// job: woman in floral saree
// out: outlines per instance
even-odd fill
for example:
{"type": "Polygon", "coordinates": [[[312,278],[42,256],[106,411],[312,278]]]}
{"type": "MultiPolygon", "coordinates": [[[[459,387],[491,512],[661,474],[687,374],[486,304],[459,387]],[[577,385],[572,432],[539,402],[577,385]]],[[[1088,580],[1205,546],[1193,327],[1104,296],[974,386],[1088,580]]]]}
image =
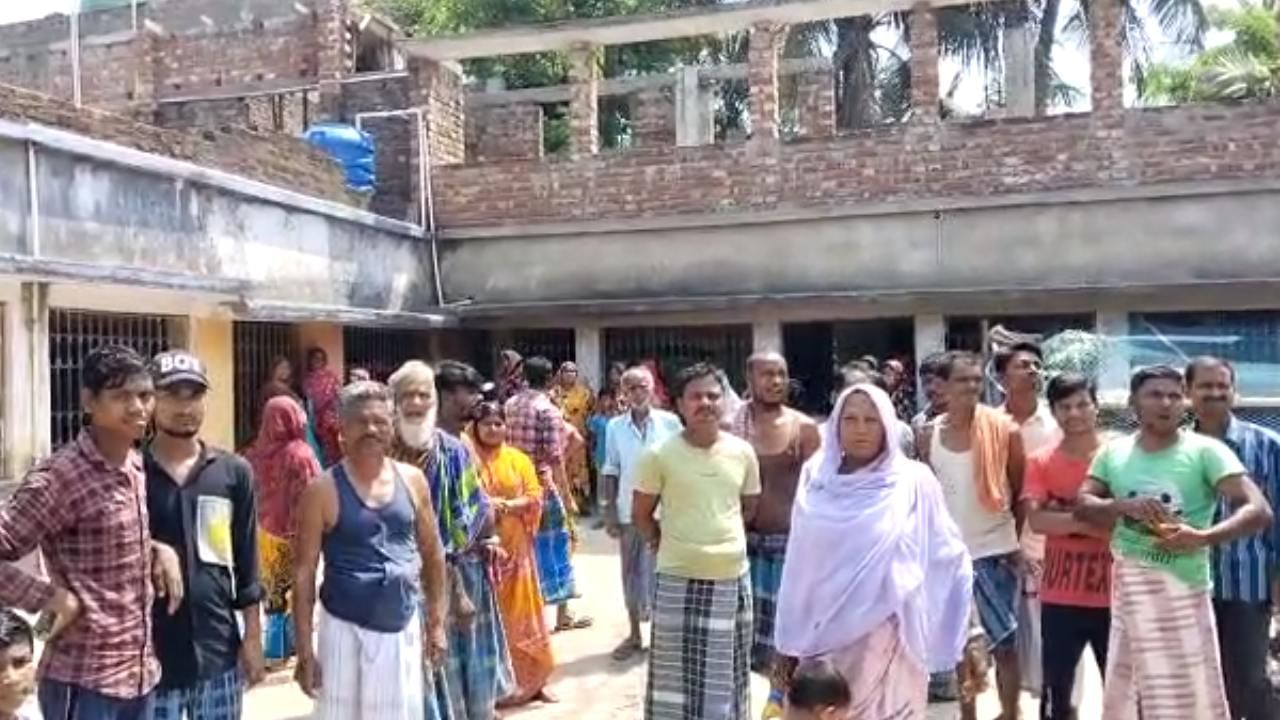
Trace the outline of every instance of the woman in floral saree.
{"type": "Polygon", "coordinates": [[[544,605],[538,578],[534,544],[541,517],[543,491],[532,461],[522,452],[506,443],[507,431],[503,406],[487,401],[479,406],[471,432],[478,457],[484,490],[490,499],[503,557],[493,564],[499,609],[506,632],[517,685],[516,692],[503,701],[504,706],[519,705],[535,699],[553,701],[544,688],[554,668],[550,636],[543,612],[544,605]]]}

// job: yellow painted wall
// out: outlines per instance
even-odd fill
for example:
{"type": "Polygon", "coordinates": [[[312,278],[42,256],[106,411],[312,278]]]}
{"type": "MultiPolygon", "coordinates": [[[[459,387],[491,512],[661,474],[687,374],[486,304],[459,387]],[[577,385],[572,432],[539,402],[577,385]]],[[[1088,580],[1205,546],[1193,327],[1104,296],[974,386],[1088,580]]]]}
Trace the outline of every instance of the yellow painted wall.
{"type": "Polygon", "coordinates": [[[207,412],[202,435],[210,444],[229,450],[235,450],[235,401],[236,395],[233,338],[233,325],[230,319],[210,317],[192,317],[190,325],[190,350],[205,363],[211,386],[207,404],[207,412]]]}
{"type": "Polygon", "coordinates": [[[305,365],[307,352],[314,347],[319,347],[326,352],[328,359],[328,367],[345,381],[345,360],[343,330],[341,325],[322,322],[310,322],[296,325],[298,346],[301,351],[300,362],[305,364],[297,369],[297,377],[304,377],[307,371],[305,365]]]}

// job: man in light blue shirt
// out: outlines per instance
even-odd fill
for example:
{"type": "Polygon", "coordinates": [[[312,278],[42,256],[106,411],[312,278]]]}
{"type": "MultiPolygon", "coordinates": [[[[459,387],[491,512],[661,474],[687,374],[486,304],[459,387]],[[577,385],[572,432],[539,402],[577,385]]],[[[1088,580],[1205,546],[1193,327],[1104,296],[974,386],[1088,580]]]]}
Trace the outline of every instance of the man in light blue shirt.
{"type": "Polygon", "coordinates": [[[650,371],[643,367],[633,367],[625,372],[621,380],[621,390],[630,410],[610,420],[606,429],[606,454],[601,474],[606,526],[609,536],[619,539],[624,595],[630,622],[630,635],[613,652],[614,660],[625,661],[644,648],[640,624],[649,619],[655,580],[655,556],[639,532],[630,524],[632,499],[636,483],[636,470],[643,452],[682,432],[682,424],[676,415],[653,407],[654,379],[650,371]]]}

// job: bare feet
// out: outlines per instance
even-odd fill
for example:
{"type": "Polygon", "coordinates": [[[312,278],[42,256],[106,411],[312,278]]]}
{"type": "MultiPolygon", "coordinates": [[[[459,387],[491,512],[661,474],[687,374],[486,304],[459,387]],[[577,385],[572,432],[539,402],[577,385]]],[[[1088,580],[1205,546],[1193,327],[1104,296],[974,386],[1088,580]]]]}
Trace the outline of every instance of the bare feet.
{"type": "Polygon", "coordinates": [[[544,687],[534,698],[534,700],[540,702],[548,704],[555,704],[559,702],[559,699],[544,687]]]}

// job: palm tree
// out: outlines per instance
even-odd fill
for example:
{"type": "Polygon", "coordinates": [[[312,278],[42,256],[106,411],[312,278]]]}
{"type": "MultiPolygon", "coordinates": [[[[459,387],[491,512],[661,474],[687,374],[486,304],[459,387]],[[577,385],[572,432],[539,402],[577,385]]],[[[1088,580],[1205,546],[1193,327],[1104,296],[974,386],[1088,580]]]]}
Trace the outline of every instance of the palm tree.
{"type": "MultiPolygon", "coordinates": [[[[1124,0],[1123,34],[1124,50],[1130,63],[1131,75],[1140,95],[1147,84],[1147,69],[1153,65],[1152,39],[1148,29],[1148,19],[1159,29],[1164,38],[1189,50],[1202,49],[1204,36],[1209,27],[1208,17],[1201,0],[1147,0],[1145,6],[1139,6],[1136,0],[1124,0]]],[[[1080,0],[1078,8],[1064,24],[1064,32],[1083,46],[1087,46],[1089,37],[1088,17],[1091,0],[1080,0]]],[[[1056,29],[1051,37],[1046,37],[1045,30],[1052,26],[1042,20],[1041,29],[1041,41],[1037,47],[1037,75],[1039,79],[1041,57],[1048,62],[1057,34],[1056,29]]],[[[1037,95],[1051,91],[1037,82],[1037,95]]],[[[1058,0],[1042,0],[1047,4],[1058,0]]]]}
{"type": "Polygon", "coordinates": [[[1264,0],[1254,3],[1241,0],[1240,8],[1231,9],[1214,9],[1210,14],[1210,22],[1213,28],[1232,32],[1232,41],[1207,51],[1190,63],[1182,65],[1157,65],[1150,70],[1143,98],[1159,102],[1181,102],[1242,100],[1280,97],[1280,0],[1264,0]]]}

